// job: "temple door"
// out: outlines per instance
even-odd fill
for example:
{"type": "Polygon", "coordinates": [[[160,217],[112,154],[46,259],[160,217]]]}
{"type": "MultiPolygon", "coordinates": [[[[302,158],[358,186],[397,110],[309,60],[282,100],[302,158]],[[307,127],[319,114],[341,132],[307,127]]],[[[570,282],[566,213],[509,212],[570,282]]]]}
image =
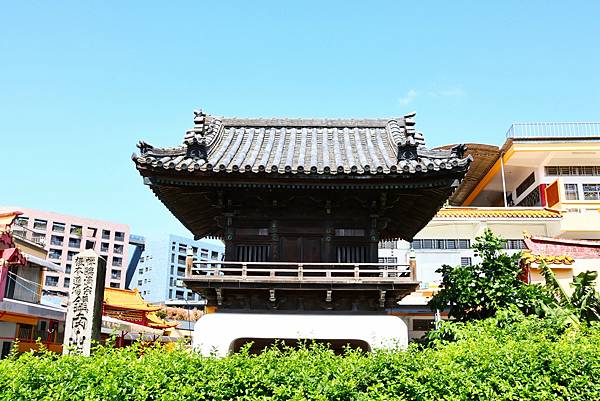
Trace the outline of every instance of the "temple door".
{"type": "Polygon", "coordinates": [[[321,237],[282,237],[281,261],[290,262],[322,262],[321,247],[321,237]]]}

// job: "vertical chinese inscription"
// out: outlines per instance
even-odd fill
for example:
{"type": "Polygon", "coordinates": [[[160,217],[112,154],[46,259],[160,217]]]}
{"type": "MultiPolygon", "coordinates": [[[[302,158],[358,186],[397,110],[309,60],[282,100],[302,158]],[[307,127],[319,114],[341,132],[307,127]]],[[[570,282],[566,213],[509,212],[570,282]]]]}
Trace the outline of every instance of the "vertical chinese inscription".
{"type": "Polygon", "coordinates": [[[66,320],[63,353],[71,353],[89,356],[93,340],[98,342],[100,334],[105,275],[106,271],[105,262],[92,250],[87,250],[75,256],[73,269],[71,275],[71,286],[66,320]]]}

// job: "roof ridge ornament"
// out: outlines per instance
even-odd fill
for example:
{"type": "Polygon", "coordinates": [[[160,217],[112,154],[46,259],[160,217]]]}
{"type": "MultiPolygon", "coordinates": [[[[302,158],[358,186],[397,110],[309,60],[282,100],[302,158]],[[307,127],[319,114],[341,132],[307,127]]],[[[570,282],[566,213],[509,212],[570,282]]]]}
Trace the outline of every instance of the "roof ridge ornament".
{"type": "Polygon", "coordinates": [[[402,127],[397,119],[390,120],[387,127],[393,141],[397,146],[397,162],[410,160],[414,160],[418,159],[417,148],[420,145],[424,145],[423,137],[421,133],[417,133],[415,128],[416,122],[414,118],[417,113],[413,111],[404,115],[401,119],[404,124],[402,127]]]}
{"type": "Polygon", "coordinates": [[[184,139],[184,143],[187,147],[186,157],[196,160],[201,160],[199,159],[208,160],[207,143],[207,135],[211,129],[209,116],[200,109],[193,109],[194,117],[194,128],[187,130],[184,139]]]}

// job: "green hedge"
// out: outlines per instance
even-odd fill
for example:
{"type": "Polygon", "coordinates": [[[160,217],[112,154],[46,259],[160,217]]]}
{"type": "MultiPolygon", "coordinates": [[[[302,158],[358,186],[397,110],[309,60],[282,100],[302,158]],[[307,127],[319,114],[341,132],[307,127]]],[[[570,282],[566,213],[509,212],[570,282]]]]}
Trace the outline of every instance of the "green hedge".
{"type": "Polygon", "coordinates": [[[195,400],[530,400],[600,400],[600,329],[583,329],[559,334],[550,321],[511,315],[467,324],[455,324],[444,329],[457,341],[436,340],[430,348],[422,349],[414,345],[405,351],[370,353],[349,352],[344,356],[337,356],[321,346],[311,346],[297,350],[270,350],[258,356],[239,354],[220,359],[203,357],[183,349],[169,351],[159,348],[141,350],[138,346],[127,349],[99,348],[91,358],[47,354],[35,355],[30,353],[0,361],[0,400],[195,400]]]}

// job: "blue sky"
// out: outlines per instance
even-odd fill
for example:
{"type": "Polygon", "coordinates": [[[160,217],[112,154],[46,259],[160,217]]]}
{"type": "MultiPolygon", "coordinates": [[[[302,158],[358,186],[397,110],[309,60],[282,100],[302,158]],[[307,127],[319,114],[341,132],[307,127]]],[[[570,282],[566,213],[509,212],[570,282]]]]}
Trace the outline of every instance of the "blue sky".
{"type": "Polygon", "coordinates": [[[140,139],[156,145],[177,145],[182,139],[184,130],[192,126],[192,108],[199,108],[216,115],[259,117],[390,117],[417,110],[417,128],[423,131],[430,146],[459,142],[503,143],[505,132],[513,121],[600,121],[600,2],[503,1],[499,2],[320,1],[287,3],[279,1],[179,2],[4,2],[0,5],[0,142],[3,176],[0,204],[24,206],[128,223],[134,232],[151,236],[163,233],[189,234],[143,184],[129,157],[140,139]]]}

